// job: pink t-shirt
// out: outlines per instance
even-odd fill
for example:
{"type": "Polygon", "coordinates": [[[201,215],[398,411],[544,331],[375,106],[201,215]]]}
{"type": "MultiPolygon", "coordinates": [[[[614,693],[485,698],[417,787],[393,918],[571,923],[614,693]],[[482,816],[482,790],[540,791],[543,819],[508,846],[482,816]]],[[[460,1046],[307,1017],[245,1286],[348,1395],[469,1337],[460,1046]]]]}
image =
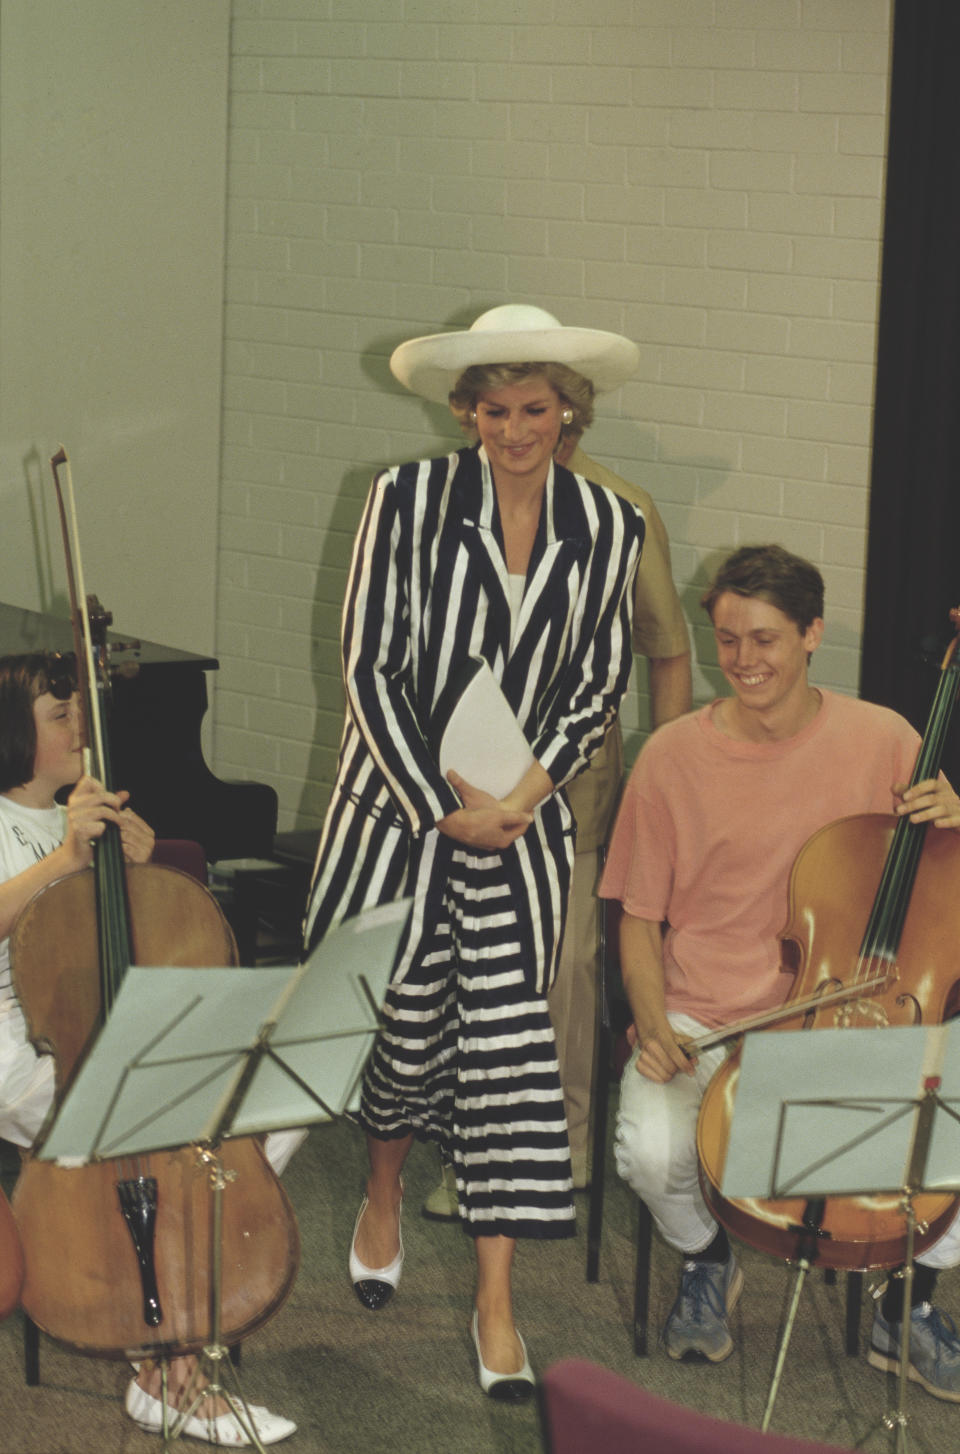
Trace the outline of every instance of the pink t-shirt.
{"type": "Polygon", "coordinates": [[[667,1010],[687,1013],[708,1026],[726,1024],[784,1001],[793,979],[781,971],[778,935],[786,925],[788,878],[795,858],[808,838],[827,823],[852,814],[893,812],[893,786],[910,780],[920,740],[913,728],[892,710],[823,690],[820,711],[800,733],[784,741],[760,744],[729,739],[713,723],[716,702],[661,727],[644,746],[629,779],[611,840],[599,894],[620,900],[631,916],[669,923],[664,945],[667,1010]]]}

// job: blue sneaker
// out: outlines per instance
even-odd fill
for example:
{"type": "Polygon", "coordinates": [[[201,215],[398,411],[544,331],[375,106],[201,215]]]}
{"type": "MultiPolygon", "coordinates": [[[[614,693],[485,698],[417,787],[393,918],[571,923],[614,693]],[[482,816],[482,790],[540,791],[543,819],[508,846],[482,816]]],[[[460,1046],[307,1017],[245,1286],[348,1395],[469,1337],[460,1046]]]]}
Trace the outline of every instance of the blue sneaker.
{"type": "Polygon", "coordinates": [[[717,1363],[727,1358],[734,1347],[727,1320],[737,1303],[743,1284],[743,1275],[733,1255],[725,1262],[713,1262],[688,1260],[683,1263],[679,1293],[663,1328],[662,1341],[670,1357],[679,1360],[706,1360],[717,1363]]]}
{"type": "MultiPolygon", "coordinates": [[[[909,1337],[909,1356],[908,1379],[918,1383],[934,1397],[960,1403],[960,1340],[953,1320],[930,1303],[922,1303],[911,1310],[909,1337]]],[[[886,1321],[878,1306],[874,1317],[868,1361],[873,1367],[896,1374],[900,1372],[901,1323],[886,1321]]]]}

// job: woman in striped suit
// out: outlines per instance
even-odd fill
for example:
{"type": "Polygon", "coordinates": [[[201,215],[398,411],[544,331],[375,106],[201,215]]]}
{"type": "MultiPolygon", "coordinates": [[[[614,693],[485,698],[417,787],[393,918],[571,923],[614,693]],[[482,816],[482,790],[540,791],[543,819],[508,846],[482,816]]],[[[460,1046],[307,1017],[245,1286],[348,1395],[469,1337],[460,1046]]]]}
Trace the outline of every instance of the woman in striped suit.
{"type": "Polygon", "coordinates": [[[481,1388],[501,1400],[528,1396],[534,1379],[512,1316],[511,1269],[516,1238],[573,1235],[574,1215],[562,1096],[546,994],[555,972],[569,884],[575,830],[562,786],[583,768],[617,712],[629,676],[631,588],[645,529],[639,510],[553,463],[563,430],[582,431],[591,420],[593,391],[613,388],[637,370],[637,347],[619,335],[564,327],[541,309],[511,304],[483,314],[468,331],[411,340],[396,350],[390,364],[401,383],[430,399],[447,401],[476,444],[449,456],[386,469],[375,478],[357,538],[342,620],[347,713],[336,784],[322,835],[307,914],[307,943],[311,946],[334,924],[371,905],[409,894],[414,901],[364,1088],[359,1121],[367,1133],[371,1170],[350,1253],[350,1276],[365,1307],[380,1308],[398,1284],[403,1255],[400,1231],[401,1170],[414,1135],[434,1139],[455,1166],[462,1221],[476,1243],[477,1293],[472,1325],[481,1388]],[[442,775],[432,743],[466,665],[486,661],[530,747],[533,761],[509,793],[497,797],[452,772],[442,775]]]}

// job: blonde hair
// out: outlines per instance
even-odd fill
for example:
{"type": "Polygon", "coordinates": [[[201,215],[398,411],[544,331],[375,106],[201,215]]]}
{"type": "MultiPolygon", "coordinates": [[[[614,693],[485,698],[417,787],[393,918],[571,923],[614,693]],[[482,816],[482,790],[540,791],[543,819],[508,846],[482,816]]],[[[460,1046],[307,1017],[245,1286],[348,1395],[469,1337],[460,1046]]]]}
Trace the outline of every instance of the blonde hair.
{"type": "Polygon", "coordinates": [[[545,362],[519,362],[470,366],[461,374],[449,396],[450,408],[464,432],[472,438],[476,438],[475,409],[477,400],[481,395],[533,377],[543,377],[554,389],[563,403],[571,409],[573,417],[570,423],[562,425],[561,436],[579,437],[593,420],[594,387],[591,381],[564,364],[545,362]]]}

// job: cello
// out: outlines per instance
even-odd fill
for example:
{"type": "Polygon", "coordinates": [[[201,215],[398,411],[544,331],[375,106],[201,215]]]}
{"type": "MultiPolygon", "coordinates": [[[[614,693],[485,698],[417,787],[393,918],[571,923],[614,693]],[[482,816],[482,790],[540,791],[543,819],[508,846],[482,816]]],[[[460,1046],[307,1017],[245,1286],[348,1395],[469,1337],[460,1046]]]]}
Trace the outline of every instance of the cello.
{"type": "MultiPolygon", "coordinates": [[[[794,974],[793,991],[782,1007],[747,1023],[705,1036],[687,1046],[688,1052],[773,1022],[780,1028],[812,1029],[828,1025],[850,1028],[939,1023],[955,1010],[958,991],[957,942],[960,935],[960,840],[953,831],[927,833],[927,823],[913,824],[909,818],[866,813],[829,824],[810,837],[795,860],[789,883],[787,924],[780,934],[783,967],[794,974]]],[[[737,1048],[714,1075],[701,1102],[697,1133],[701,1185],[710,1210],[728,1229],[754,1248],[791,1261],[801,1241],[814,1233],[817,1260],[826,1267],[851,1271],[893,1267],[904,1260],[908,1216],[902,1193],[827,1197],[812,1227],[807,1203],[800,1199],[725,1199],[721,1189],[741,1055],[737,1048]]],[[[944,656],[937,688],[910,784],[936,777],[960,683],[956,636],[944,656]]],[[[953,1194],[923,1194],[912,1202],[919,1232],[914,1247],[920,1253],[943,1234],[958,1208],[953,1194]]],[[[950,618],[960,631],[960,612],[953,611],[950,618]]]]}
{"type": "MultiPolygon", "coordinates": [[[[105,1160],[69,1168],[30,1157],[14,1189],[13,1204],[26,1264],[21,1306],[38,1327],[79,1352],[101,1357],[166,1359],[206,1347],[215,1317],[224,1343],[238,1343],[277,1311],[293,1286],[299,1258],[298,1230],[292,1208],[257,1139],[241,1138],[217,1147],[199,1146],[163,1151],[128,1162],[105,1160]],[[215,1178],[233,1182],[223,1201],[222,1224],[213,1216],[215,1178]]],[[[204,967],[237,964],[234,938],[216,902],[202,883],[172,868],[124,864],[119,832],[110,825],[95,847],[93,867],[57,880],[38,893],[23,910],[11,936],[11,962],[16,988],[34,1044],[55,1054],[58,1098],[62,1098],[115,997],[130,964],[204,967]]],[[[92,623],[88,609],[81,610],[65,528],[65,542],[75,628],[85,639],[78,651],[87,737],[97,750],[96,775],[110,788],[106,717],[109,681],[104,612],[92,623]],[[100,628],[94,665],[94,625],[100,628]]],[[[66,458],[62,451],[53,459],[54,475],[66,458]]]]}

